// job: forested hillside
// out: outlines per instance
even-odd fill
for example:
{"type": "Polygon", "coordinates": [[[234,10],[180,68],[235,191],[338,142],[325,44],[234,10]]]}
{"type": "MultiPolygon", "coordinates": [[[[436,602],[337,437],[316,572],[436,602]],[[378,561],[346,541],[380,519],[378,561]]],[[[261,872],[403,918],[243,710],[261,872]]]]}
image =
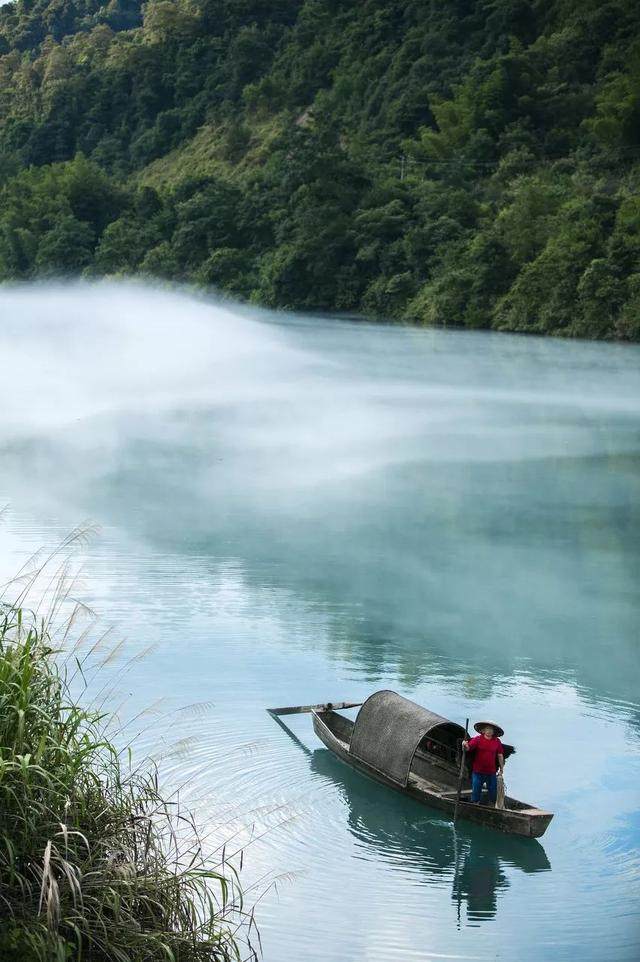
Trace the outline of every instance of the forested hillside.
{"type": "Polygon", "coordinates": [[[635,0],[151,0],[17,0],[0,8],[0,279],[22,279],[63,274],[140,274],[212,285],[237,297],[273,306],[358,312],[425,323],[603,338],[640,339],[640,4],[635,0]]]}

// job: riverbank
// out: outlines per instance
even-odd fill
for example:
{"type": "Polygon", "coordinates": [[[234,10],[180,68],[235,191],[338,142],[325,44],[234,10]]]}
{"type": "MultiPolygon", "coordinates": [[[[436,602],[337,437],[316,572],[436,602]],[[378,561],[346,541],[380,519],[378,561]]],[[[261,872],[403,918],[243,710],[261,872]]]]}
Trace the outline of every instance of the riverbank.
{"type": "MultiPolygon", "coordinates": [[[[242,957],[235,933],[242,918],[242,896],[232,868],[206,865],[197,829],[189,814],[163,793],[154,768],[132,768],[130,749],[116,746],[110,718],[96,709],[83,707],[72,694],[70,681],[82,676],[83,664],[73,652],[62,661],[59,627],[17,605],[3,604],[0,611],[0,953],[3,962],[43,962],[81,959],[96,962],[146,962],[164,959],[178,962],[225,962],[242,957]]],[[[66,639],[70,624],[61,626],[66,639]]]]}

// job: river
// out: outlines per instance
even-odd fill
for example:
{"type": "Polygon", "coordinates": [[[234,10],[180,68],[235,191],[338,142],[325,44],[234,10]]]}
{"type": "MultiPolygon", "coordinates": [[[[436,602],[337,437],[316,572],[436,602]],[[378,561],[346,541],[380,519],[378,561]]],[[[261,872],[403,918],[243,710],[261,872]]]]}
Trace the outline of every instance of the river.
{"type": "Polygon", "coordinates": [[[54,544],[84,518],[102,526],[80,551],[84,573],[76,592],[127,640],[124,651],[141,653],[123,672],[109,664],[118,688],[112,702],[141,729],[138,749],[159,756],[165,782],[181,789],[211,839],[245,847],[242,875],[256,909],[266,962],[400,962],[433,959],[630,961],[640,956],[640,750],[640,349],[636,346],[557,341],[478,332],[421,330],[333,318],[273,315],[122,282],[4,289],[1,294],[0,501],[8,506],[0,528],[0,570],[7,576],[38,546],[54,544]],[[454,720],[496,718],[518,750],[505,771],[510,793],[556,812],[543,840],[527,842],[445,819],[351,772],[330,756],[313,735],[309,715],[291,718],[291,738],[265,713],[268,706],[359,698],[387,686],[454,720]]]}

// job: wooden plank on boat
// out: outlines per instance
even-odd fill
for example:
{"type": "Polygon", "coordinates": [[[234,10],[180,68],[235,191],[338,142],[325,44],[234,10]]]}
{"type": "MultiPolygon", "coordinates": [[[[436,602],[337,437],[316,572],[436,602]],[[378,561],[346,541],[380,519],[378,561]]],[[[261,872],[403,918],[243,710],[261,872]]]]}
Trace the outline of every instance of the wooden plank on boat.
{"type": "Polygon", "coordinates": [[[273,715],[288,715],[300,713],[308,713],[316,711],[343,710],[361,706],[363,702],[338,702],[336,703],[328,702],[322,704],[295,706],[275,708],[268,708],[267,711],[273,715]]]}

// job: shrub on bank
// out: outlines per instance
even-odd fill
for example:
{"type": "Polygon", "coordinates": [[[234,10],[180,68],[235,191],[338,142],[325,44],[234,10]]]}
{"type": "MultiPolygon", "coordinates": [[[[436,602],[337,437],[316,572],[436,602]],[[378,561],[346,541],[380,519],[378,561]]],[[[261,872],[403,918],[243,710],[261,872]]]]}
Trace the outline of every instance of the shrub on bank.
{"type": "Polygon", "coordinates": [[[162,796],[155,771],[133,770],[105,733],[106,717],[81,707],[72,699],[65,667],[60,666],[45,622],[17,607],[0,605],[0,959],[4,962],[214,962],[241,958],[234,927],[243,909],[234,877],[206,867],[193,821],[162,796]]]}

